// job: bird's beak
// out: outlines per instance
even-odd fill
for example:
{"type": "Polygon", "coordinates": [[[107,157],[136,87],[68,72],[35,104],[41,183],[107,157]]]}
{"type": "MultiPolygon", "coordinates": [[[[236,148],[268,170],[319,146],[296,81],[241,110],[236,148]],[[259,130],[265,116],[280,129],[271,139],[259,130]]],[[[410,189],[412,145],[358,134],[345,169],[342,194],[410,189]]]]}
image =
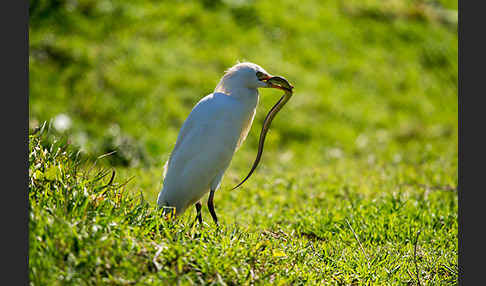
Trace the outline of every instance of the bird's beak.
{"type": "Polygon", "coordinates": [[[268,86],[268,87],[273,88],[281,89],[282,90],[292,92],[293,87],[294,88],[284,77],[278,76],[268,76],[265,80],[268,86]]]}
{"type": "Polygon", "coordinates": [[[257,75],[259,80],[265,82],[267,86],[265,87],[269,88],[273,88],[280,89],[285,91],[292,92],[293,87],[284,77],[278,76],[273,76],[263,73],[259,73],[261,74],[257,75]]]}

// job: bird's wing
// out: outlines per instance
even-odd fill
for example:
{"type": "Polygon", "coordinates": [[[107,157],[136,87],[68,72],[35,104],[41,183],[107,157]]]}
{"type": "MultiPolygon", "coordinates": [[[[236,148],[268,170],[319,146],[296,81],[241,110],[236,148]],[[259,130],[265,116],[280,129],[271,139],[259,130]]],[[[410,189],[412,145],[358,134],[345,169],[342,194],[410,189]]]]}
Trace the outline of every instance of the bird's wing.
{"type": "Polygon", "coordinates": [[[220,150],[235,149],[234,145],[237,144],[238,135],[236,135],[237,130],[226,128],[224,127],[230,124],[234,117],[232,105],[232,99],[225,95],[221,94],[210,94],[199,101],[192,110],[181,128],[174,148],[166,164],[165,172],[170,167],[174,157],[178,157],[177,165],[181,166],[196,156],[201,156],[201,152],[206,152],[220,150]],[[184,156],[177,156],[180,152],[183,150],[184,156]]]}
{"type": "Polygon", "coordinates": [[[193,108],[183,124],[178,134],[178,135],[175,146],[170,155],[168,159],[164,165],[163,177],[166,178],[165,177],[167,173],[168,167],[170,164],[173,156],[178,150],[187,133],[192,129],[193,129],[195,121],[194,118],[194,113],[197,113],[198,106],[203,105],[201,104],[209,100],[212,95],[212,94],[209,95],[201,99],[193,108]]]}
{"type": "Polygon", "coordinates": [[[256,108],[254,108],[250,116],[244,123],[242,131],[239,138],[236,146],[236,150],[240,149],[239,148],[246,138],[251,128],[256,112],[256,108]]]}

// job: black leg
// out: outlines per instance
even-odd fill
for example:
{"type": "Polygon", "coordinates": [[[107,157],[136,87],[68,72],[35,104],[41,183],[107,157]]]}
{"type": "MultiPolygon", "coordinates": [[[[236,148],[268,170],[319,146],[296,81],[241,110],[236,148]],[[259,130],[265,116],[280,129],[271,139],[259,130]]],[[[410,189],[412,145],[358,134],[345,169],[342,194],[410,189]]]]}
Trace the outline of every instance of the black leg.
{"type": "Polygon", "coordinates": [[[199,223],[200,224],[202,224],[202,216],[201,212],[202,206],[201,202],[198,201],[195,205],[197,214],[196,219],[199,223]]]}
{"type": "Polygon", "coordinates": [[[210,193],[208,201],[208,208],[215,224],[218,225],[218,221],[214,208],[213,200],[214,196],[214,190],[211,190],[210,193]]]}

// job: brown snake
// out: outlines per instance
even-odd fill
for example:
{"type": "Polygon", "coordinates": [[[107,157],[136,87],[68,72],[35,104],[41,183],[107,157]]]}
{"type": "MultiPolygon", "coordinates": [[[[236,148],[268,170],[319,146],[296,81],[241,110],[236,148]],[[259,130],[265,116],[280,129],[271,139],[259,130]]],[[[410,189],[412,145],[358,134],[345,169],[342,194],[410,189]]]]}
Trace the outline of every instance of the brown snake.
{"type": "Polygon", "coordinates": [[[281,109],[289,100],[293,94],[293,87],[285,78],[278,76],[274,76],[267,80],[267,82],[275,86],[279,86],[279,88],[285,91],[284,95],[280,98],[278,102],[274,105],[268,113],[264,121],[260,135],[257,155],[252,167],[248,174],[241,182],[231,189],[232,190],[236,189],[244,183],[252,174],[257,167],[259,163],[263,153],[263,149],[266,135],[270,127],[272,121],[276,115],[281,109]]]}

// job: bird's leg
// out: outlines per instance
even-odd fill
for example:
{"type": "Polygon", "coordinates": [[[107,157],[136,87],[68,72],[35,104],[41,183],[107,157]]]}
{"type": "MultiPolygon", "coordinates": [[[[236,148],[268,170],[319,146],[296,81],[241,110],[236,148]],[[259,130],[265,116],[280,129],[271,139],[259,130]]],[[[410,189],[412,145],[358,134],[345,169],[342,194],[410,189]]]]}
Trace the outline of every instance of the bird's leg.
{"type": "Polygon", "coordinates": [[[195,205],[197,214],[196,219],[199,223],[200,224],[202,224],[202,215],[201,213],[202,205],[200,201],[198,201],[195,205]]]}
{"type": "Polygon", "coordinates": [[[213,200],[215,191],[211,189],[208,201],[208,208],[213,219],[213,220],[218,227],[218,224],[219,226],[218,221],[214,208],[213,200]]]}

